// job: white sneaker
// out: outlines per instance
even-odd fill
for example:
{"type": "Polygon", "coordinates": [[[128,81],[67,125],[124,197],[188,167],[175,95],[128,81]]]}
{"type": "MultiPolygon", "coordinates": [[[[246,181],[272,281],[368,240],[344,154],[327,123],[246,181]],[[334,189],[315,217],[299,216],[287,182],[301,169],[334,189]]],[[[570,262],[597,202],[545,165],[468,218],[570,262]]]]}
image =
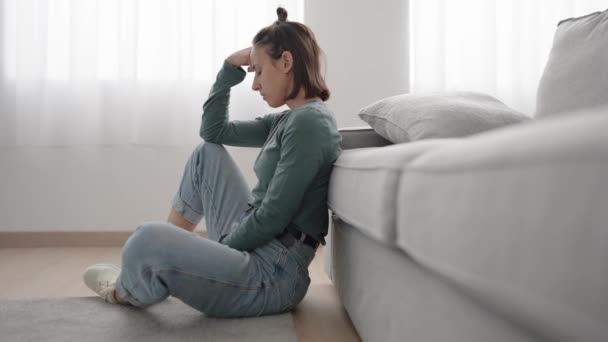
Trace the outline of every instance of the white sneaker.
{"type": "Polygon", "coordinates": [[[112,264],[105,264],[101,263],[90,266],[86,269],[83,275],[83,279],[88,288],[89,288],[99,295],[105,301],[109,303],[116,304],[116,300],[114,297],[114,292],[116,281],[121,271],[120,268],[112,264]]]}

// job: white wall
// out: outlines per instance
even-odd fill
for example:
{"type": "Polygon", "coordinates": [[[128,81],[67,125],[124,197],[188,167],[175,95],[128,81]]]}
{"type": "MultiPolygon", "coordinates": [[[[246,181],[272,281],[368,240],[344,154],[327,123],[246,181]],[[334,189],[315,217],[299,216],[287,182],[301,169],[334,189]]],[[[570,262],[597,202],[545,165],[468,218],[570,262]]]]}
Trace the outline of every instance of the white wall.
{"type": "MultiPolygon", "coordinates": [[[[83,146],[58,148],[0,148],[0,231],[80,231],[87,230],[130,231],[146,220],[166,220],[169,209],[169,202],[179,183],[185,163],[195,146],[173,147],[124,146],[83,146]]],[[[336,114],[340,127],[366,125],[356,115],[358,109],[378,99],[407,91],[407,0],[352,1],[338,0],[331,1],[307,0],[305,6],[305,21],[312,28],[327,56],[328,64],[327,80],[332,94],[329,104],[336,114]]],[[[256,183],[252,168],[258,149],[228,148],[238,163],[251,187],[256,183]]]]}
{"type": "Polygon", "coordinates": [[[328,103],[337,115],[339,126],[366,126],[365,122],[361,121],[356,114],[360,108],[372,102],[388,96],[408,92],[409,84],[408,33],[408,0],[390,0],[360,1],[334,0],[330,1],[316,0],[305,0],[305,22],[315,33],[321,47],[327,55],[328,68],[326,78],[332,95],[328,103]]]}
{"type": "MultiPolygon", "coordinates": [[[[170,201],[180,182],[185,164],[195,146],[174,147],[120,146],[83,146],[46,148],[36,147],[0,149],[1,170],[0,185],[0,231],[127,231],[135,229],[142,222],[152,220],[166,220],[170,206],[170,201]]],[[[229,153],[239,162],[249,184],[253,188],[255,177],[251,169],[258,149],[233,148],[228,146],[229,153]]]]}

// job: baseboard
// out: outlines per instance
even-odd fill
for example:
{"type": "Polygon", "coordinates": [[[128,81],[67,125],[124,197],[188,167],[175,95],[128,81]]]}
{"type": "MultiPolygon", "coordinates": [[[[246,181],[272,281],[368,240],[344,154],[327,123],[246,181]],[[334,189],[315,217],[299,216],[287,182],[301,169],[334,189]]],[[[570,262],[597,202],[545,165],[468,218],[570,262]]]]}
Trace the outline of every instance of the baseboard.
{"type": "MultiPolygon", "coordinates": [[[[46,247],[88,247],[123,246],[124,244],[134,231],[116,231],[112,232],[106,231],[75,231],[71,232],[61,231],[54,231],[42,232],[39,231],[35,232],[0,232],[0,248],[23,248],[46,247]]],[[[207,238],[207,231],[198,232],[203,238],[207,238]]]]}

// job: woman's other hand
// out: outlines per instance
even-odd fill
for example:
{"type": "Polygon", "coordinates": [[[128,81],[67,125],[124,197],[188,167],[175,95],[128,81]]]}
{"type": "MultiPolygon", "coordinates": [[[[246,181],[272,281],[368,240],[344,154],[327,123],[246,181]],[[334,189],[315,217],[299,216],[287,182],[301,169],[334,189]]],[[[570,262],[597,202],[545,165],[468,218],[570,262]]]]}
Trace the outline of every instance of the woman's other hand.
{"type": "MultiPolygon", "coordinates": [[[[251,62],[250,61],[251,46],[247,48],[233,52],[227,59],[228,63],[236,67],[245,66],[249,66],[251,62]]],[[[248,71],[250,71],[250,68],[248,68],[248,71]]]]}

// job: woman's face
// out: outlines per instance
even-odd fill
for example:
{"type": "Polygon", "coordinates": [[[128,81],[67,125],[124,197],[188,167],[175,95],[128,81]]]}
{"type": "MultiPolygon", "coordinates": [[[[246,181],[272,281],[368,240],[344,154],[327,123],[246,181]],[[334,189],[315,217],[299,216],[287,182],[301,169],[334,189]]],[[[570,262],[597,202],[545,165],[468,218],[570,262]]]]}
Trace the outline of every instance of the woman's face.
{"type": "Polygon", "coordinates": [[[285,100],[292,88],[292,77],[290,71],[293,63],[291,53],[285,51],[279,60],[273,61],[266,51],[266,47],[254,45],[251,50],[250,57],[251,69],[255,74],[252,86],[252,89],[259,92],[270,107],[275,108],[279,107],[285,104],[285,100]]]}

